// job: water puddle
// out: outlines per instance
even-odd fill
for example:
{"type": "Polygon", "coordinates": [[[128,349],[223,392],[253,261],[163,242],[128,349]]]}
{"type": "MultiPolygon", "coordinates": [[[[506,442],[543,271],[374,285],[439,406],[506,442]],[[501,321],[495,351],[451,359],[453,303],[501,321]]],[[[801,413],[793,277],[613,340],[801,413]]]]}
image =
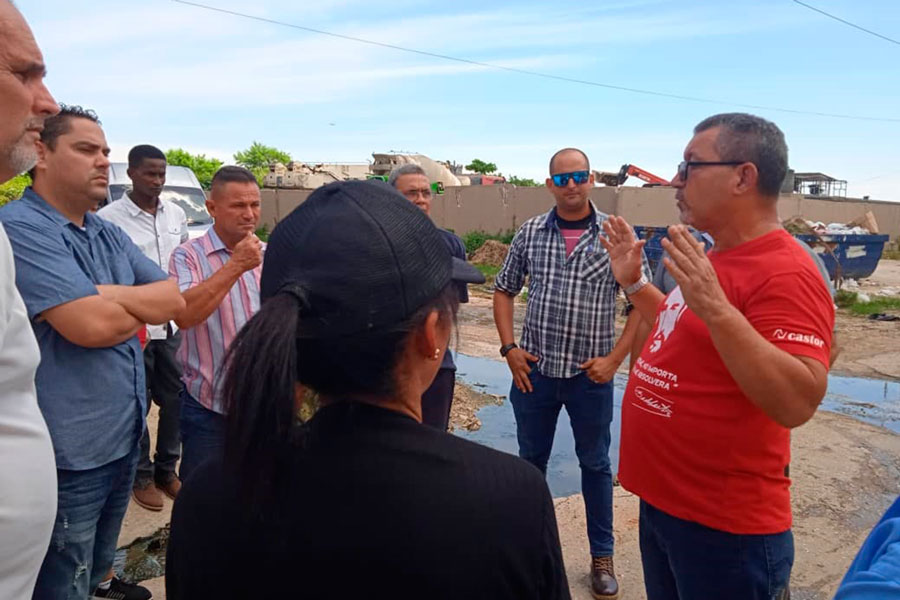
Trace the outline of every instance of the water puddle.
{"type": "MultiPolygon", "coordinates": [[[[821,409],[843,414],[900,433],[900,383],[860,378],[833,376],[829,378],[828,390],[821,409]]],[[[580,492],[580,472],[568,417],[563,409],[558,420],[552,455],[548,463],[547,480],[550,489],[555,498],[580,492]]],[[[477,413],[483,424],[480,430],[472,432],[460,431],[457,435],[514,455],[518,451],[515,420],[510,402],[505,398],[501,405],[484,407],[477,413]]],[[[488,393],[507,396],[511,385],[511,378],[506,362],[456,354],[457,376],[475,389],[488,393]]],[[[619,437],[622,401],[627,378],[617,374],[615,379],[613,420],[611,426],[611,439],[610,456],[613,472],[617,471],[619,452],[619,437]]]]}

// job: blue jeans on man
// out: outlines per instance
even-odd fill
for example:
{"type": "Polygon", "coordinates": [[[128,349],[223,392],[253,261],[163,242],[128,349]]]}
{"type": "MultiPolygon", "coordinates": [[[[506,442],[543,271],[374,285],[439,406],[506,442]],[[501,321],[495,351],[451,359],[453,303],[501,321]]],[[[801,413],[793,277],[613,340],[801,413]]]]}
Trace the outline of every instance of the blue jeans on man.
{"type": "Polygon", "coordinates": [[[208,409],[201,404],[183,388],[181,392],[181,402],[180,425],[182,448],[182,455],[179,474],[181,480],[185,481],[196,468],[212,456],[219,456],[224,452],[225,434],[225,416],[208,409]]]}
{"type": "Polygon", "coordinates": [[[510,399],[515,414],[520,457],[532,463],[545,474],[552,447],[560,408],[564,406],[569,415],[582,477],[582,491],[586,507],[587,529],[591,555],[595,557],[613,556],[612,472],[609,458],[610,426],[612,420],[613,382],[595,384],[583,373],[570,378],[552,378],[543,376],[535,365],[529,375],[533,391],[525,394],[512,385],[510,399]]]}
{"type": "Polygon", "coordinates": [[[794,556],[793,536],[791,530],[769,535],[740,535],[709,528],[697,523],[676,518],[641,500],[639,526],[639,537],[647,600],[684,600],[722,598],[733,600],[772,600],[782,597],[788,584],[794,556]]]}
{"type": "Polygon", "coordinates": [[[129,503],[138,457],[138,447],[135,442],[133,450],[125,456],[97,468],[79,471],[57,469],[58,491],[58,509],[49,549],[41,567],[33,596],[34,600],[84,600],[108,574],[113,562],[121,526],[129,503]]]}

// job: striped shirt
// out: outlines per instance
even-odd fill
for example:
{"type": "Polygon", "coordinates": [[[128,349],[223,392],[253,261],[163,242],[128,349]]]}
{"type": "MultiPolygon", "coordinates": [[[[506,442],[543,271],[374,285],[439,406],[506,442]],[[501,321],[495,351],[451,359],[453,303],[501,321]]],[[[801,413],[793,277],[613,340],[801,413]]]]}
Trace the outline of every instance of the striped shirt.
{"type": "MultiPolygon", "coordinates": [[[[244,272],[223,299],[220,305],[204,322],[183,331],[183,341],[176,355],[183,368],[182,378],[188,393],[202,405],[215,412],[223,414],[224,410],[217,386],[228,348],[242,327],[259,310],[261,265],[249,271],[244,272]]],[[[183,292],[203,282],[224,266],[232,254],[215,232],[214,227],[210,227],[204,236],[186,242],[173,251],[169,266],[169,276],[177,281],[179,288],[183,292]]]]}
{"type": "MultiPolygon", "coordinates": [[[[495,280],[495,289],[514,295],[518,294],[529,276],[528,296],[521,345],[524,350],[539,357],[537,367],[542,375],[557,378],[572,377],[582,372],[579,365],[590,358],[608,355],[614,346],[615,303],[619,287],[612,273],[608,254],[598,240],[601,233],[601,223],[608,217],[591,206],[593,217],[589,228],[583,232],[571,253],[567,255],[565,239],[558,226],[555,206],[547,213],[534,217],[525,222],[514,237],[503,265],[495,280]]],[[[650,272],[644,255],[643,268],[649,280],[650,272]]]]}

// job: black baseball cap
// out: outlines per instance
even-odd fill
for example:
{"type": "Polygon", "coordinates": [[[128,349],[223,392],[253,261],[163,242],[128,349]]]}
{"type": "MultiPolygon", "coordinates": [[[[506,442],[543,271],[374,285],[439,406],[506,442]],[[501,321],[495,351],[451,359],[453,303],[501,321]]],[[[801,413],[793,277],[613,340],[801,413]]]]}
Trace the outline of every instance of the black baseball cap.
{"type": "Polygon", "coordinates": [[[319,188],[275,227],[266,248],[261,280],[261,301],[281,293],[291,294],[299,300],[301,315],[299,337],[328,338],[381,330],[402,322],[435,297],[452,281],[467,283],[482,283],[486,280],[479,271],[464,261],[452,257],[442,234],[425,213],[384,182],[371,180],[337,182],[319,188]]]}

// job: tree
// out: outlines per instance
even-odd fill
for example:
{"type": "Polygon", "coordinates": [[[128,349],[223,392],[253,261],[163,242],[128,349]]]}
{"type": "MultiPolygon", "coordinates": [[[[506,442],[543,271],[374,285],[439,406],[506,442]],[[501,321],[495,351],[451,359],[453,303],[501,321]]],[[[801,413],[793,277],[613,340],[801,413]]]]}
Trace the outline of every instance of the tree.
{"type": "Polygon", "coordinates": [[[512,175],[508,178],[507,182],[514,185],[521,187],[538,187],[542,185],[534,180],[529,178],[520,178],[516,176],[512,175]]]}
{"type": "Polygon", "coordinates": [[[471,171],[485,175],[496,172],[498,167],[495,163],[485,162],[479,159],[475,158],[465,168],[471,171]]]}
{"type": "Polygon", "coordinates": [[[31,178],[27,173],[16,177],[0,185],[0,206],[17,199],[21,197],[26,187],[31,184],[31,178]]]}
{"type": "Polygon", "coordinates": [[[201,185],[205,190],[209,190],[212,178],[216,171],[224,164],[216,158],[208,158],[203,154],[192,154],[180,148],[177,148],[166,151],[166,158],[169,165],[186,167],[191,169],[197,177],[201,185]]]}
{"type": "Polygon", "coordinates": [[[235,153],[234,158],[237,164],[250,170],[255,175],[260,186],[262,186],[263,179],[269,171],[269,165],[274,162],[278,162],[286,164],[292,161],[290,154],[273,147],[263,145],[258,142],[254,141],[248,149],[235,153]]]}

